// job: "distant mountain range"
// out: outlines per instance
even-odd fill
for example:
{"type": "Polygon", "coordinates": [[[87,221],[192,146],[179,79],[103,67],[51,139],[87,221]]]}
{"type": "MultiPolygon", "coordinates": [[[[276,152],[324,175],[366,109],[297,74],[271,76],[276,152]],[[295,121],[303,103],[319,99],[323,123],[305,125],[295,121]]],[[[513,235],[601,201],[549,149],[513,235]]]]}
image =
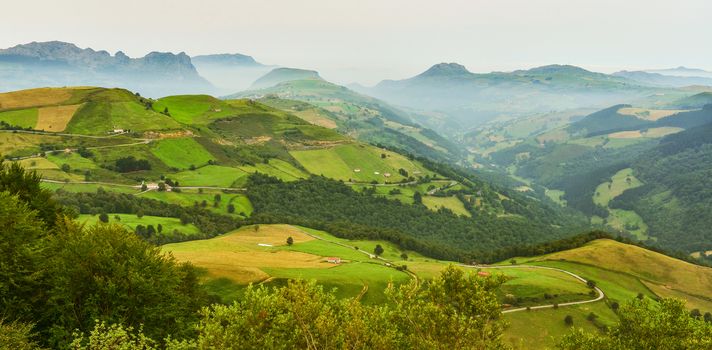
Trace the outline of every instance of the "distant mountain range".
{"type": "Polygon", "coordinates": [[[420,120],[425,124],[447,133],[456,133],[495,118],[524,116],[538,113],[587,107],[603,107],[643,97],[652,93],[657,88],[644,85],[625,78],[590,71],[570,65],[552,65],[510,72],[495,72],[483,74],[474,74],[461,65],[456,63],[442,63],[433,66],[424,72],[414,77],[402,80],[386,80],[371,88],[363,88],[359,91],[397,105],[423,112],[441,112],[448,116],[434,121],[420,120]]]}
{"type": "MultiPolygon", "coordinates": [[[[648,85],[668,87],[681,87],[697,85],[712,86],[712,74],[708,77],[704,76],[674,75],[670,75],[646,71],[621,71],[613,74],[615,76],[622,77],[643,84],[648,85]]],[[[669,72],[673,74],[679,70],[663,70],[663,72],[669,72]]]]}
{"type": "Polygon", "coordinates": [[[34,42],[0,50],[0,90],[5,91],[46,86],[76,86],[81,85],[104,86],[122,86],[149,96],[158,96],[166,94],[208,92],[215,88],[205,78],[201,77],[191,62],[191,58],[185,53],[174,54],[170,53],[152,52],[141,58],[131,58],[120,51],[113,55],[105,51],[96,51],[90,48],[82,49],[71,43],[54,41],[50,42],[34,42]]]}
{"type": "Polygon", "coordinates": [[[658,74],[671,76],[690,77],[701,77],[712,78],[712,72],[700,69],[694,68],[689,68],[682,66],[675,68],[664,69],[652,70],[645,70],[645,72],[658,74]]]}

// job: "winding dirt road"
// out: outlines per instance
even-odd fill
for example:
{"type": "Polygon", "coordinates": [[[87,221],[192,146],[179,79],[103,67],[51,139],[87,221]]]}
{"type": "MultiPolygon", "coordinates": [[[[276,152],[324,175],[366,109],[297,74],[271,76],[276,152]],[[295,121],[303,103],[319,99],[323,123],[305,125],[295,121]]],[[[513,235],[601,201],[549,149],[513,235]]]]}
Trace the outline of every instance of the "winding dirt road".
{"type": "MultiPolygon", "coordinates": [[[[580,276],[572,272],[558,268],[529,265],[498,266],[497,266],[461,265],[461,267],[481,269],[500,269],[523,268],[528,268],[550,270],[561,272],[571,276],[583,283],[587,285],[588,281],[580,276]]],[[[598,294],[596,298],[588,300],[554,304],[534,306],[529,307],[529,310],[534,310],[552,308],[557,307],[578,305],[596,302],[605,298],[605,294],[599,287],[595,286],[594,289],[598,294]]],[[[524,307],[520,308],[515,308],[504,310],[501,313],[511,313],[515,312],[526,311],[528,307],[524,307]]]]}

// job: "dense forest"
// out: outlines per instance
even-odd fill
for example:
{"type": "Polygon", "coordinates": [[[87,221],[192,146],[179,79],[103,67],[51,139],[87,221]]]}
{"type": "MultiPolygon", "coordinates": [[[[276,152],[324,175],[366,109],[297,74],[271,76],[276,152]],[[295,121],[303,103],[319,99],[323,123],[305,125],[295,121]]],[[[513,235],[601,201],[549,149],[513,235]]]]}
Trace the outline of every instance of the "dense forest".
{"type": "Polygon", "coordinates": [[[625,192],[611,202],[610,207],[635,210],[649,226],[649,234],[657,239],[657,244],[670,248],[687,251],[712,250],[712,235],[709,229],[712,225],[712,144],[712,123],[701,127],[695,128],[663,138],[659,146],[640,156],[633,164],[634,173],[646,185],[625,192]]]}
{"type": "Polygon", "coordinates": [[[255,209],[252,220],[262,222],[287,222],[325,230],[345,238],[387,239],[406,249],[415,250],[432,257],[452,260],[490,262],[503,258],[504,250],[519,245],[542,242],[572,235],[583,230],[570,227],[571,222],[557,221],[558,217],[527,217],[516,215],[501,216],[484,213],[469,218],[455,215],[448,211],[433,212],[421,205],[409,205],[364,193],[359,193],[339,182],[320,177],[313,177],[306,180],[286,183],[264,175],[255,174],[251,178],[247,194],[255,209]]]}
{"type": "Polygon", "coordinates": [[[561,190],[565,192],[564,198],[570,207],[577,209],[587,215],[597,215],[604,218],[609,214],[605,209],[594,205],[593,196],[598,185],[609,180],[611,176],[620,170],[629,167],[632,161],[655,145],[655,141],[648,141],[621,148],[588,147],[574,144],[547,144],[543,147],[526,143],[492,154],[493,161],[503,166],[514,163],[517,159],[517,154],[528,153],[529,158],[517,161],[518,167],[517,175],[533,179],[536,183],[547,187],[561,190]]]}

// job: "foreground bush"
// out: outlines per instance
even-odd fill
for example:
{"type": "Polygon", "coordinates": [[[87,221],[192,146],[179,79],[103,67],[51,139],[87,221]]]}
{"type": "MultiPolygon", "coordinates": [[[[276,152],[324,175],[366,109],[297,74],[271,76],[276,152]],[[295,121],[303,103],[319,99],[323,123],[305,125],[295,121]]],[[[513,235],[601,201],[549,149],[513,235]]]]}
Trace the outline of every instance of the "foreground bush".
{"type": "Polygon", "coordinates": [[[648,299],[635,299],[619,308],[620,322],[605,335],[587,333],[580,329],[573,331],[562,339],[558,347],[563,350],[595,350],[599,349],[622,350],[639,350],[656,349],[679,350],[712,349],[712,324],[699,318],[692,317],[686,309],[683,301],[672,299],[662,299],[658,304],[648,299]]]}

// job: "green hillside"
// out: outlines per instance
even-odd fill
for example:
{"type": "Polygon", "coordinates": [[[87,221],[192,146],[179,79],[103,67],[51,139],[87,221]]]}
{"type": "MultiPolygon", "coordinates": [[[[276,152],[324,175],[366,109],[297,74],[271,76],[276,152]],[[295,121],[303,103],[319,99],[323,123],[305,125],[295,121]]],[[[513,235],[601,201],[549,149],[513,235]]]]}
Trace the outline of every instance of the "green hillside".
{"type": "Polygon", "coordinates": [[[636,175],[645,185],[628,191],[611,202],[610,207],[626,210],[632,210],[639,214],[648,225],[650,235],[656,238],[659,244],[688,252],[709,250],[709,234],[710,214],[705,208],[712,204],[712,196],[709,191],[712,150],[712,140],[708,137],[712,131],[712,123],[704,126],[690,129],[664,138],[659,145],[637,158],[632,164],[636,175]]]}
{"type": "Polygon", "coordinates": [[[259,89],[271,87],[285,82],[297,80],[322,80],[317,71],[292,68],[276,68],[258,79],[252,84],[251,89],[259,89]]]}
{"type": "Polygon", "coordinates": [[[341,86],[320,79],[288,80],[274,86],[242,92],[228,97],[250,97],[263,99],[265,103],[290,112],[300,109],[306,109],[303,105],[299,107],[270,100],[274,97],[290,100],[296,100],[313,105],[319,109],[306,112],[312,115],[304,118],[320,125],[332,128],[365,142],[393,147],[414,154],[442,160],[458,158],[461,152],[460,147],[447,141],[432,131],[420,127],[413,122],[410,115],[376,99],[360,94],[341,86]]]}

